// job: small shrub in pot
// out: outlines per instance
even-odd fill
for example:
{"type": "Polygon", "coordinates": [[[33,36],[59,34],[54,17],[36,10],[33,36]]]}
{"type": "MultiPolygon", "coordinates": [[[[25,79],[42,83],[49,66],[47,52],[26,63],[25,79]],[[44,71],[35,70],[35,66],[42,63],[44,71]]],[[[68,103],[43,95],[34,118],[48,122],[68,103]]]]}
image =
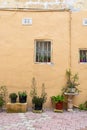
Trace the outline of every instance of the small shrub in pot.
{"type": "Polygon", "coordinates": [[[9,96],[10,100],[11,98],[11,103],[16,103],[17,97],[18,97],[16,93],[10,93],[9,96]]]}

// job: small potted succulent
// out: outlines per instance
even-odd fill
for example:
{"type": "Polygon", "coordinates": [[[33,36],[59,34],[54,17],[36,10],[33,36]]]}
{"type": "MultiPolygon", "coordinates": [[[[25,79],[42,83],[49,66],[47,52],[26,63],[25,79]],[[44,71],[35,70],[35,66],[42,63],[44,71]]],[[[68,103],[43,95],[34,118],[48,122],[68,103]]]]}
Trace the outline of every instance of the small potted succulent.
{"type": "Polygon", "coordinates": [[[10,100],[11,98],[11,103],[16,103],[17,97],[18,97],[16,93],[10,93],[9,96],[10,100]]]}
{"type": "Polygon", "coordinates": [[[56,96],[52,96],[51,99],[52,103],[56,104],[55,105],[55,109],[59,110],[63,110],[63,108],[64,96],[62,95],[58,95],[56,96]]]}
{"type": "Polygon", "coordinates": [[[19,102],[22,103],[26,103],[27,101],[27,95],[26,91],[22,91],[24,92],[18,92],[19,98],[19,102]]]}

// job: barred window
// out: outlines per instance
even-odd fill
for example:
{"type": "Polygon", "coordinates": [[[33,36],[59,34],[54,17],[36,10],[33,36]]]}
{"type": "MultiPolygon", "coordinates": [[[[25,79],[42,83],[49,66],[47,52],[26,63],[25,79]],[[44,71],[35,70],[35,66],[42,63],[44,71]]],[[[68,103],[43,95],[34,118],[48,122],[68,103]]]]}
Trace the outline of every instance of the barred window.
{"type": "Polygon", "coordinates": [[[45,40],[41,41],[43,40],[39,41],[41,40],[36,40],[36,45],[35,43],[36,47],[35,45],[36,52],[35,50],[36,54],[35,59],[36,62],[45,62],[46,63],[51,62],[51,41],[43,41],[45,40]]]}
{"type": "Polygon", "coordinates": [[[87,62],[87,50],[80,50],[80,62],[87,62]]]}

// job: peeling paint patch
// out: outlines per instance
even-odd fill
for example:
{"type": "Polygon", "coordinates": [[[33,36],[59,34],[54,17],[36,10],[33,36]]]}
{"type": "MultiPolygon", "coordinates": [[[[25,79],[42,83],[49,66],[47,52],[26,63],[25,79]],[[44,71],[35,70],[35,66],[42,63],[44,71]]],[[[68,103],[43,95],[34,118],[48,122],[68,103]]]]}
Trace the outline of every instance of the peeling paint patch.
{"type": "Polygon", "coordinates": [[[28,9],[32,8],[41,9],[71,9],[73,11],[79,11],[84,9],[85,7],[87,10],[87,4],[86,0],[21,0],[23,1],[17,0],[0,0],[0,8],[23,8],[28,9]]]}

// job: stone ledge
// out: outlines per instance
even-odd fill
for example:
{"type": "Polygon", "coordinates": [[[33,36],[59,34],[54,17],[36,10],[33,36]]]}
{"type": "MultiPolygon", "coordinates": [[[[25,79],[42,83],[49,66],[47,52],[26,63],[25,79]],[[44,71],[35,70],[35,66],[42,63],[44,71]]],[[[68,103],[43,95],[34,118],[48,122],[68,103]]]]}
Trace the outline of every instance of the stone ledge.
{"type": "Polygon", "coordinates": [[[64,111],[62,110],[54,109],[54,112],[58,112],[62,113],[64,111]]]}
{"type": "Polygon", "coordinates": [[[44,111],[42,110],[32,110],[34,114],[35,113],[42,113],[44,111]]]}
{"type": "Polygon", "coordinates": [[[12,113],[25,112],[27,111],[27,103],[7,103],[6,105],[7,111],[8,113],[12,113]]]}

